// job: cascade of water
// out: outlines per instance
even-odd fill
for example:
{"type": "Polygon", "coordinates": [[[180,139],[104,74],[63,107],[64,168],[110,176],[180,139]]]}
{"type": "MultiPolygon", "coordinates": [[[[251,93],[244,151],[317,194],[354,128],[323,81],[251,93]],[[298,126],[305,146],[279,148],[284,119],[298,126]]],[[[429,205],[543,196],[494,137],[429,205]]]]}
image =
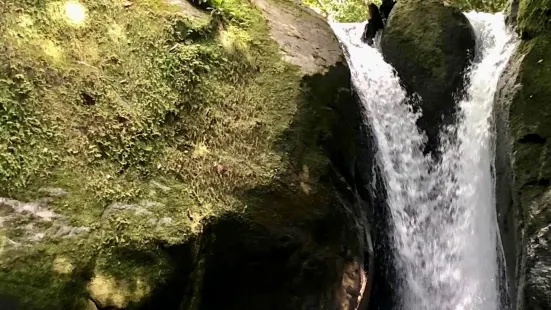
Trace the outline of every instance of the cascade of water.
{"type": "Polygon", "coordinates": [[[365,108],[365,113],[376,138],[377,146],[377,158],[387,189],[387,202],[392,216],[394,257],[400,283],[400,309],[439,310],[496,310],[500,308],[497,272],[497,230],[495,216],[494,188],[492,172],[493,159],[490,121],[493,99],[499,78],[514,48],[514,37],[505,27],[503,14],[466,13],[475,30],[477,38],[477,56],[469,72],[467,95],[458,104],[458,122],[442,134],[441,150],[442,156],[438,163],[423,154],[422,149],[427,137],[415,126],[418,115],[412,111],[405,92],[401,87],[392,67],[385,62],[378,48],[372,48],[359,42],[363,24],[331,24],[343,46],[352,75],[352,82],[365,108]]]}

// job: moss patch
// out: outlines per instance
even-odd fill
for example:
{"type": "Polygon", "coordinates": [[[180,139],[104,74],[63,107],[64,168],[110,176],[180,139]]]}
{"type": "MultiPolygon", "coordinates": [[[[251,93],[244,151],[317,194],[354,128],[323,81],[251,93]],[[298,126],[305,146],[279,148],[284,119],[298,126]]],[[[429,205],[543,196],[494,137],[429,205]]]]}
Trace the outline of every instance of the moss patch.
{"type": "Polygon", "coordinates": [[[518,23],[519,32],[521,33],[524,38],[532,38],[539,35],[549,36],[551,31],[551,1],[547,0],[520,0],[519,4],[518,23]]]}
{"type": "Polygon", "coordinates": [[[515,94],[510,109],[510,118],[512,135],[515,140],[515,167],[517,183],[521,186],[529,183],[534,184],[551,181],[551,169],[548,160],[551,149],[551,127],[548,120],[551,116],[551,107],[547,102],[551,95],[551,57],[548,52],[551,47],[551,41],[548,36],[542,35],[534,39],[522,42],[518,52],[524,55],[518,82],[522,85],[522,89],[515,94]]]}
{"type": "Polygon", "coordinates": [[[59,239],[13,251],[14,250],[0,254],[0,292],[16,297],[21,305],[22,309],[83,309],[86,301],[86,286],[90,276],[90,268],[95,257],[93,244],[88,240],[83,238],[77,242],[59,239]],[[78,251],[73,250],[78,247],[78,251]]]}
{"type": "MultiPolygon", "coordinates": [[[[143,286],[153,288],[166,281],[174,263],[160,249],[188,242],[201,231],[203,220],[231,211],[239,213],[252,209],[261,210],[267,200],[243,199],[250,189],[269,188],[268,194],[285,186],[283,206],[258,212],[272,215],[268,219],[292,218],[295,213],[315,212],[316,200],[299,206],[285,203],[298,191],[309,197],[320,190],[316,182],[328,163],[315,144],[299,147],[305,141],[325,130],[311,122],[292,132],[304,132],[309,137],[286,135],[295,113],[303,101],[299,68],[282,61],[278,45],[270,39],[267,25],[261,15],[251,4],[241,1],[211,1],[211,12],[188,12],[159,0],[129,2],[116,0],[46,1],[5,1],[0,14],[0,196],[31,202],[45,195],[38,190],[45,187],[63,188],[67,195],[53,199],[48,206],[69,224],[90,229],[86,236],[66,239],[48,237],[40,243],[28,245],[23,233],[5,229],[0,236],[3,241],[15,239],[25,247],[20,250],[10,249],[0,253],[0,292],[22,297],[23,306],[33,309],[77,309],[86,307],[85,296],[96,287],[92,279],[104,279],[102,283],[117,284],[122,295],[134,296],[128,274],[147,275],[140,279],[143,286]]],[[[124,302],[135,303],[137,298],[126,298],[124,302]]],[[[34,221],[24,219],[26,225],[34,221]]]]}

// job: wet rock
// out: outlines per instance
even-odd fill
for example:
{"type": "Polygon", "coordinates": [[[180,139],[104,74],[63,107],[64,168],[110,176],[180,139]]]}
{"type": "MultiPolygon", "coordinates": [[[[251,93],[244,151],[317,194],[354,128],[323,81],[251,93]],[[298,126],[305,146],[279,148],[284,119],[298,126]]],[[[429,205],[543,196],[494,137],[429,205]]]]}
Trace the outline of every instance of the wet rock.
{"type": "Polygon", "coordinates": [[[379,8],[382,17],[385,21],[389,18],[391,11],[396,3],[396,1],[394,0],[383,0],[382,3],[379,8]]]}
{"type": "Polygon", "coordinates": [[[551,235],[548,230],[551,219],[551,206],[549,202],[551,198],[551,127],[548,120],[551,116],[551,107],[548,102],[551,97],[551,57],[549,53],[551,46],[551,16],[544,12],[551,12],[551,2],[514,0],[509,11],[508,23],[515,26],[522,39],[499,83],[496,98],[495,116],[497,133],[496,154],[496,191],[498,219],[505,252],[511,291],[511,299],[518,309],[551,309],[551,286],[549,274],[551,267],[551,235]]]}
{"type": "Polygon", "coordinates": [[[449,6],[438,0],[405,0],[397,2],[392,11],[382,36],[381,43],[383,54],[386,61],[392,64],[409,94],[417,93],[423,100],[415,105],[422,110],[423,115],[418,121],[419,127],[426,132],[428,139],[427,151],[434,151],[438,142],[438,133],[442,125],[450,123],[453,119],[454,105],[454,97],[460,93],[464,84],[464,72],[474,55],[475,39],[474,31],[468,20],[459,9],[449,6]]]}
{"type": "Polygon", "coordinates": [[[370,14],[369,20],[365,27],[364,31],[361,38],[362,42],[372,46],[374,42],[373,40],[379,31],[384,30],[384,24],[382,15],[378,8],[375,4],[371,3],[368,6],[370,14]]]}

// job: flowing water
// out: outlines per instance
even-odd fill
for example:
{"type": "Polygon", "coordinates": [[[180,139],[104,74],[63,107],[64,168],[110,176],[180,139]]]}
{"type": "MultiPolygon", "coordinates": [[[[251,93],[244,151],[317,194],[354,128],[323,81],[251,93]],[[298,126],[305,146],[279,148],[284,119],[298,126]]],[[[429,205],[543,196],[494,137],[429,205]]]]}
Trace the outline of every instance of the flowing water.
{"type": "Polygon", "coordinates": [[[360,42],[360,38],[364,24],[331,24],[342,44],[351,70],[353,84],[365,109],[365,115],[376,138],[377,159],[387,191],[387,203],[391,213],[393,253],[399,281],[399,308],[406,310],[501,310],[498,257],[501,253],[495,213],[493,166],[493,134],[491,124],[492,106],[498,80],[515,46],[515,37],[505,26],[503,14],[466,13],[474,28],[477,38],[476,57],[468,73],[470,83],[467,87],[467,94],[458,104],[457,119],[455,124],[441,133],[441,158],[437,161],[422,152],[426,137],[415,124],[420,112],[413,112],[407,96],[391,66],[385,62],[377,46],[372,48],[360,42]]]}

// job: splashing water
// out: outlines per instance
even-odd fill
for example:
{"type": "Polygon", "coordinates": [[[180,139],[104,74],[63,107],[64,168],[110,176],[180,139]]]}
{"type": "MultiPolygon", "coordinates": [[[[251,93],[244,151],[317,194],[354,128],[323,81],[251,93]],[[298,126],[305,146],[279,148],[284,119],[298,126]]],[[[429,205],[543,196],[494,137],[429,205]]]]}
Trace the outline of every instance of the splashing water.
{"type": "Polygon", "coordinates": [[[365,114],[375,135],[377,144],[377,162],[381,169],[387,192],[387,203],[391,212],[394,257],[399,279],[400,309],[429,310],[496,310],[501,308],[498,278],[498,233],[495,212],[494,180],[492,175],[493,157],[493,138],[490,123],[493,101],[499,77],[515,47],[515,37],[505,26],[503,14],[471,13],[466,14],[474,28],[477,39],[476,58],[468,73],[469,81],[465,98],[458,103],[457,123],[441,133],[441,159],[437,162],[422,152],[426,137],[417,127],[416,121],[420,115],[413,112],[407,96],[391,66],[384,61],[377,43],[375,49],[360,42],[360,38],[364,24],[331,24],[342,45],[352,74],[352,82],[365,109],[365,114]]]}

